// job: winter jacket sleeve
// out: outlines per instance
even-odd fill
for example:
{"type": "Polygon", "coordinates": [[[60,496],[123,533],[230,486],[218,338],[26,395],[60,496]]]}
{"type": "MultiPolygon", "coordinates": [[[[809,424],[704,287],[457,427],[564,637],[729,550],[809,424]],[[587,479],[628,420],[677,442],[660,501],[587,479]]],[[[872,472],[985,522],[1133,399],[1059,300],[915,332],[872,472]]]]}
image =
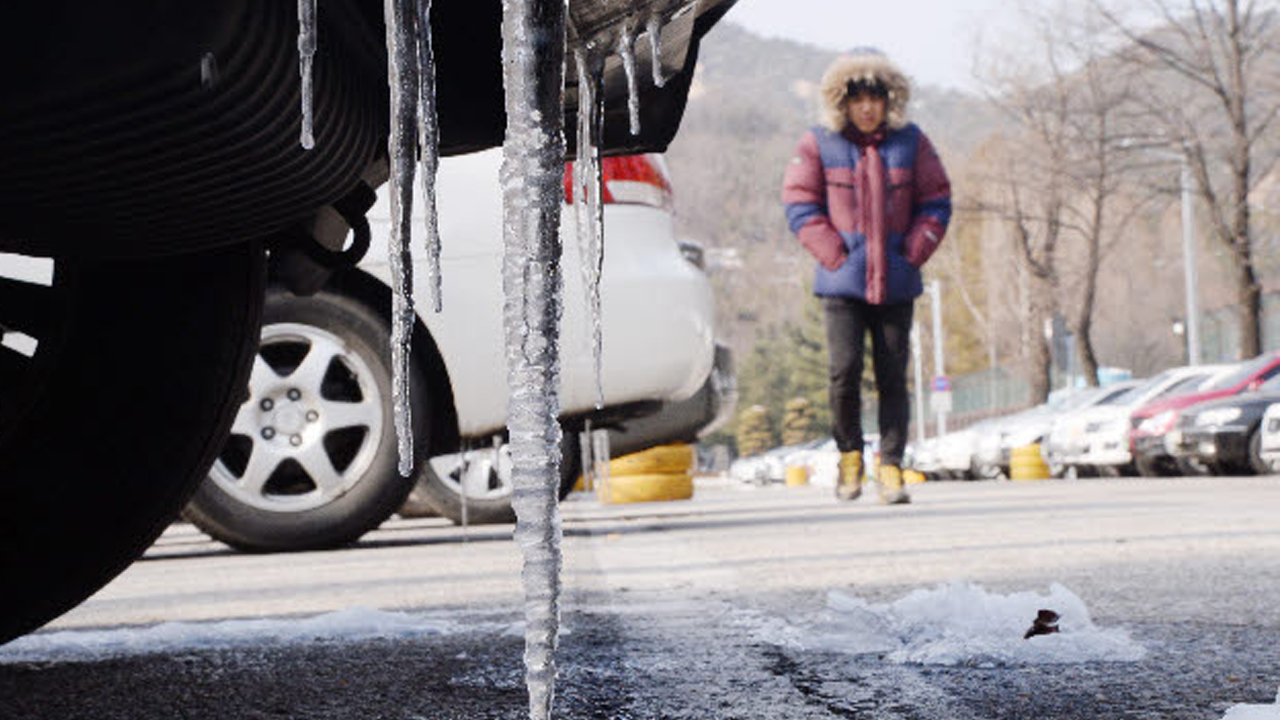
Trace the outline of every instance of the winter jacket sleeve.
{"type": "Polygon", "coordinates": [[[917,268],[922,267],[940,245],[948,226],[952,210],[949,180],[940,159],[928,138],[921,132],[919,138],[914,171],[915,199],[911,224],[905,238],[905,258],[917,268]]]}
{"type": "Polygon", "coordinates": [[[810,130],[800,141],[796,155],[791,161],[785,173],[782,196],[789,227],[797,236],[802,245],[825,267],[830,270],[838,269],[844,263],[847,252],[843,240],[830,221],[826,206],[826,184],[816,136],[810,130]]]}

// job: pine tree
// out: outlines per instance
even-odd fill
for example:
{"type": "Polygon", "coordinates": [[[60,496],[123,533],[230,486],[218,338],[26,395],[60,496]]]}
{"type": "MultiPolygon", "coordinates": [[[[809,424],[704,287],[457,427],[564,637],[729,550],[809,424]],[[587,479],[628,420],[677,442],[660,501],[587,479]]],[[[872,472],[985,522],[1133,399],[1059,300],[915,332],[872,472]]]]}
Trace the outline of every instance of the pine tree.
{"type": "Polygon", "coordinates": [[[788,360],[791,389],[788,398],[802,397],[809,401],[812,418],[812,434],[831,434],[832,420],[829,404],[829,365],[825,321],[820,301],[811,295],[802,310],[798,324],[790,328],[788,333],[791,349],[788,360]]]}

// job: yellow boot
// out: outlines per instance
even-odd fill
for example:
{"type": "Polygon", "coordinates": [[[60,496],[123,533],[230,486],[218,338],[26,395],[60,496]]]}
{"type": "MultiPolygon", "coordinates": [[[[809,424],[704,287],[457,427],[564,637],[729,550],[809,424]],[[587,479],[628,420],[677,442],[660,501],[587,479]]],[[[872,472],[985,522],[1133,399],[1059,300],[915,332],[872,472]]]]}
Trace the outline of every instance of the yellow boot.
{"type": "Polygon", "coordinates": [[[889,505],[906,504],[910,502],[910,498],[905,489],[902,472],[899,467],[890,465],[881,465],[878,469],[876,476],[878,487],[879,496],[881,503],[889,505]]]}
{"type": "Polygon", "coordinates": [[[836,489],[836,495],[838,499],[848,501],[855,500],[860,496],[863,470],[862,453],[857,451],[841,453],[839,464],[839,474],[836,489]]]}

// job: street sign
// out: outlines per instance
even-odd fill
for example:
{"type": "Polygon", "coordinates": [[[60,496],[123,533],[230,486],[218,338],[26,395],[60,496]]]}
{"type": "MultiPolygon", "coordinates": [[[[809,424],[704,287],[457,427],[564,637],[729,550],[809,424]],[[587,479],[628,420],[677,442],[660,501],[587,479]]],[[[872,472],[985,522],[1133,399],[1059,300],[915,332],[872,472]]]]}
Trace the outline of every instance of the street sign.
{"type": "Polygon", "coordinates": [[[933,414],[947,413],[951,413],[953,404],[951,391],[935,391],[930,394],[930,409],[933,414]]]}
{"type": "Polygon", "coordinates": [[[951,389],[951,385],[949,377],[945,376],[934,376],[932,388],[934,392],[949,392],[951,389]]]}

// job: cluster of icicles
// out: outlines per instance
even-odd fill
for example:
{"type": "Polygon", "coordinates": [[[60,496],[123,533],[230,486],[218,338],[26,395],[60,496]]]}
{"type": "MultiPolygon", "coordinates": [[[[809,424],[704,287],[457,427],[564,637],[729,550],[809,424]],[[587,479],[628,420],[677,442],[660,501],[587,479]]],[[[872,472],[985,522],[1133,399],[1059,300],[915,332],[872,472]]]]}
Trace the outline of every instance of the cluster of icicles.
{"type": "MultiPolygon", "coordinates": [[[[536,94],[547,91],[546,62],[559,68],[554,110],[562,106],[564,49],[534,45],[537,33],[564,32],[565,5],[535,9],[536,0],[504,0],[503,61],[508,123],[501,180],[504,193],[504,319],[510,392],[508,429],[513,460],[513,506],[517,515],[516,539],[523,552],[526,605],[526,672],[532,719],[549,719],[554,695],[559,622],[561,532],[557,496],[560,457],[559,398],[559,329],[562,306],[560,266],[559,213],[563,198],[560,177],[564,160],[561,112],[538,110],[550,100],[536,94]]],[[[440,160],[429,0],[384,0],[390,95],[389,139],[391,236],[389,250],[393,297],[392,341],[393,403],[401,475],[410,477],[414,458],[409,389],[412,329],[414,322],[411,231],[413,183],[419,162],[433,310],[441,311],[440,241],[436,217],[435,180],[440,160]]],[[[603,222],[600,147],[603,135],[603,79],[606,56],[618,52],[627,78],[630,133],[640,133],[640,110],[635,43],[641,30],[648,35],[653,59],[653,83],[660,88],[666,83],[660,61],[662,11],[655,11],[642,21],[628,19],[615,37],[587,40],[574,54],[578,91],[577,156],[572,175],[575,220],[590,322],[598,407],[603,403],[600,277],[603,269],[603,222]]],[[[302,128],[299,142],[305,150],[315,147],[311,63],[317,48],[316,0],[298,0],[302,128]]]]}

